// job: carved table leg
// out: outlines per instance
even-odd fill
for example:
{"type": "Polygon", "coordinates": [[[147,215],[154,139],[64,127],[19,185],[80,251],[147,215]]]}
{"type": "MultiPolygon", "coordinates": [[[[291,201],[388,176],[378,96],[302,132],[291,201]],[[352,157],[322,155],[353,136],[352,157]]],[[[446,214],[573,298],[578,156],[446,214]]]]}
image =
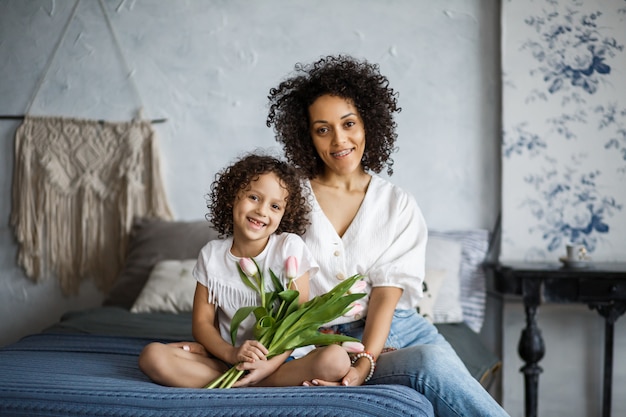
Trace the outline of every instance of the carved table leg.
{"type": "Polygon", "coordinates": [[[526,417],[536,417],[538,406],[538,386],[539,376],[543,369],[537,363],[543,358],[545,351],[544,342],[542,338],[541,332],[536,323],[536,306],[526,306],[526,328],[522,330],[521,337],[518,346],[518,352],[521,358],[525,361],[525,365],[519,370],[524,373],[525,383],[525,413],[526,417]]]}
{"type": "Polygon", "coordinates": [[[543,370],[538,364],[545,354],[545,347],[541,332],[537,325],[536,318],[536,312],[541,300],[541,281],[537,280],[525,280],[522,286],[523,298],[526,317],[526,326],[522,331],[518,347],[519,356],[524,360],[525,364],[520,370],[524,375],[525,383],[525,417],[537,417],[538,407],[538,389],[539,375],[543,370]]]}
{"type": "Polygon", "coordinates": [[[602,417],[611,417],[612,387],[613,354],[614,336],[614,324],[620,316],[626,312],[626,303],[612,303],[610,304],[591,304],[589,307],[598,311],[600,315],[605,318],[605,341],[604,364],[603,389],[602,417]]]}

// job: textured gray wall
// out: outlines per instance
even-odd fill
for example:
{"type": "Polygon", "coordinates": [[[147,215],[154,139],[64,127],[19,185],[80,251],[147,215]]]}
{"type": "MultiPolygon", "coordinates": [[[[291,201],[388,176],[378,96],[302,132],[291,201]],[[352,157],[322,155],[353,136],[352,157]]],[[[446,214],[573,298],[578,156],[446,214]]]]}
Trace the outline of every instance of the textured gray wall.
{"type": "MultiPolygon", "coordinates": [[[[206,211],[204,198],[216,171],[245,150],[275,146],[272,131],[265,126],[267,94],[299,61],[310,61],[331,53],[347,53],[377,62],[399,93],[403,111],[398,115],[400,153],[396,154],[394,181],[411,191],[417,198],[431,227],[446,228],[477,227],[490,228],[495,220],[499,200],[498,161],[499,110],[498,9],[494,1],[454,1],[438,2],[401,0],[389,1],[231,1],[202,0],[167,2],[143,0],[121,1],[104,2],[133,76],[129,80],[97,1],[81,2],[30,109],[32,114],[120,120],[131,118],[142,103],[146,118],[168,118],[167,123],[155,126],[159,134],[165,185],[177,219],[201,219],[206,211]],[[140,99],[134,96],[132,79],[140,92],[140,99]]],[[[70,0],[4,0],[0,4],[0,114],[24,114],[75,3],[70,0]]],[[[0,121],[0,203],[0,277],[0,313],[13,319],[0,323],[0,345],[54,322],[64,310],[98,304],[102,297],[86,282],[79,297],[62,298],[54,281],[36,286],[26,280],[15,262],[16,246],[8,224],[13,160],[13,137],[18,121],[0,121]]]]}

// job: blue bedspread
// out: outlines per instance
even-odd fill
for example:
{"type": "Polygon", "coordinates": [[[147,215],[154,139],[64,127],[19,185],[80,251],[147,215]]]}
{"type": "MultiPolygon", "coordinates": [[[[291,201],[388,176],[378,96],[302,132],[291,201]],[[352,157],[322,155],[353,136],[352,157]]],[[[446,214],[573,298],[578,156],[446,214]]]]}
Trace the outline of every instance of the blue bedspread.
{"type": "Polygon", "coordinates": [[[137,360],[140,351],[151,339],[83,334],[65,334],[43,333],[29,336],[14,344],[0,349],[0,416],[242,416],[266,416],[270,417],[291,416],[433,416],[432,406],[425,398],[411,389],[400,386],[249,388],[219,390],[168,388],[153,383],[138,369],[137,360]]]}

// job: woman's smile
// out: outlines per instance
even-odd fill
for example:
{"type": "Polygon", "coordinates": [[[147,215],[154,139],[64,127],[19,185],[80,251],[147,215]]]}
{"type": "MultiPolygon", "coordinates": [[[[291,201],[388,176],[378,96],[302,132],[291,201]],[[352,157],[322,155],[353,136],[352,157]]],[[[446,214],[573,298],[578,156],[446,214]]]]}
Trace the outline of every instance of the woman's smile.
{"type": "Polygon", "coordinates": [[[350,148],[352,149],[345,149],[347,150],[337,152],[331,154],[336,158],[341,158],[346,156],[352,152],[353,152],[354,148],[350,148]]]}

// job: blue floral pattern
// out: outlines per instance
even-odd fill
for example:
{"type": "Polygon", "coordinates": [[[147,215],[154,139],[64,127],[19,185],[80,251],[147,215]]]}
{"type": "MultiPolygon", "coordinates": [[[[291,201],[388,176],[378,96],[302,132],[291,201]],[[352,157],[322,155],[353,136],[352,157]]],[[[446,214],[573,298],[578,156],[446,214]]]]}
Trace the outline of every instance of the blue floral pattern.
{"type": "Polygon", "coordinates": [[[530,175],[525,178],[525,182],[532,186],[542,198],[538,199],[529,198],[524,202],[532,214],[537,220],[537,224],[531,227],[531,231],[537,231],[545,242],[547,248],[550,252],[561,250],[568,243],[584,244],[589,252],[594,252],[601,235],[608,233],[610,228],[605,219],[613,216],[616,211],[621,211],[623,207],[614,198],[601,195],[597,187],[597,181],[601,174],[599,170],[582,173],[566,166],[562,173],[556,168],[541,175],[530,175]]]}
{"type": "Polygon", "coordinates": [[[503,169],[503,236],[501,258],[553,259],[564,251],[564,245],[570,242],[584,244],[589,252],[598,259],[624,260],[626,243],[626,222],[623,209],[626,199],[626,68],[626,0],[610,0],[599,2],[588,0],[511,0],[503,4],[503,36],[505,52],[503,63],[503,124],[502,147],[503,169]],[[507,34],[507,25],[516,28],[507,34]]]}
{"type": "Polygon", "coordinates": [[[611,72],[611,66],[606,62],[607,58],[614,58],[617,52],[623,51],[624,46],[612,37],[605,36],[598,30],[598,20],[602,17],[602,12],[597,10],[588,14],[566,8],[562,11],[543,11],[543,15],[530,16],[525,19],[526,24],[537,32],[539,39],[529,39],[523,45],[522,49],[530,49],[533,57],[541,65],[530,71],[541,73],[544,82],[548,84],[547,91],[552,94],[569,87],[573,90],[581,89],[590,94],[596,93],[599,85],[611,72]]]}

